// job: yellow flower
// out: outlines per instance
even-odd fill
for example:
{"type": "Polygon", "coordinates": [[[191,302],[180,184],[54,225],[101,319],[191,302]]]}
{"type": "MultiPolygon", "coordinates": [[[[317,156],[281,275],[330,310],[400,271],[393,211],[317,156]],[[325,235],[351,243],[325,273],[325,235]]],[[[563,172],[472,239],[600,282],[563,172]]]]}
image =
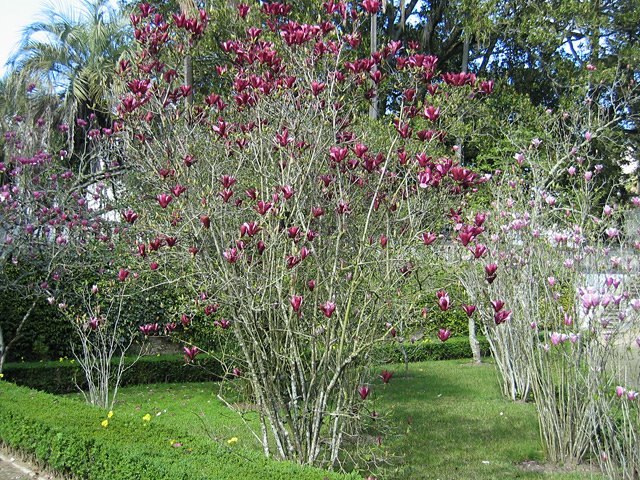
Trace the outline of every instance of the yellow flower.
{"type": "Polygon", "coordinates": [[[230,445],[232,445],[238,442],[240,440],[236,437],[233,437],[229,439],[228,438],[227,443],[230,445]]]}
{"type": "Polygon", "coordinates": [[[113,417],[114,413],[113,411],[109,411],[107,416],[109,419],[113,417]]]}
{"type": "Polygon", "coordinates": [[[1,380],[4,376],[4,374],[0,373],[0,378],[1,380]]]}
{"type": "Polygon", "coordinates": [[[143,421],[148,422],[151,420],[151,415],[147,413],[148,414],[145,414],[142,418],[143,421]]]}
{"type": "Polygon", "coordinates": [[[106,419],[101,422],[101,426],[104,428],[107,428],[109,423],[107,419],[106,419]]]}

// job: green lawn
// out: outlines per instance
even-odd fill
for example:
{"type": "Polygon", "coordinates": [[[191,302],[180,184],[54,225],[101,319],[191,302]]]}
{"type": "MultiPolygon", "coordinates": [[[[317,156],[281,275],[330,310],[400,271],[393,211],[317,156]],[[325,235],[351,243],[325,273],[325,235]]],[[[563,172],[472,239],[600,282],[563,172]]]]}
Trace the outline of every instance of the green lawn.
{"type": "MultiPolygon", "coordinates": [[[[395,434],[383,439],[383,443],[397,460],[378,478],[399,479],[535,479],[539,478],[574,479],[602,478],[594,474],[526,470],[519,465],[530,460],[544,465],[543,451],[540,444],[534,405],[510,402],[501,397],[494,368],[490,365],[471,366],[463,360],[412,363],[407,374],[400,365],[385,367],[396,372],[388,386],[376,381],[373,388],[372,407],[381,412],[389,412],[395,434]]],[[[216,397],[218,385],[209,383],[148,385],[122,388],[116,410],[141,415],[152,414],[152,421],[174,429],[178,438],[180,432],[210,436],[221,442],[237,437],[237,447],[258,448],[258,444],[237,414],[229,410],[216,397]]],[[[255,414],[249,413],[246,417],[247,422],[255,422],[255,414]]]]}

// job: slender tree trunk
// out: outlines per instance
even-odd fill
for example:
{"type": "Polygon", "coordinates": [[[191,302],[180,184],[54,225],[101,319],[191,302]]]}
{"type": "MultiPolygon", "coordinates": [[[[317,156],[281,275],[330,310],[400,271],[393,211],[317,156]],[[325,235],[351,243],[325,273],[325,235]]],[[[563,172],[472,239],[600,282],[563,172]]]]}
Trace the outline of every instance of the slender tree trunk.
{"type": "Polygon", "coordinates": [[[5,360],[6,356],[6,352],[4,343],[4,339],[2,327],[0,325],[0,373],[2,373],[3,367],[5,360]]]}
{"type": "Polygon", "coordinates": [[[476,336],[476,329],[475,320],[473,317],[469,317],[468,323],[469,337],[469,342],[473,357],[473,361],[476,365],[482,363],[480,344],[476,336]]]}
{"type": "MultiPolygon", "coordinates": [[[[189,94],[187,97],[187,102],[190,107],[193,103],[193,75],[192,56],[188,53],[184,59],[183,67],[184,69],[184,79],[185,85],[191,87],[189,94]]],[[[180,7],[182,13],[187,16],[197,13],[197,6],[194,0],[178,0],[180,7]]]]}
{"type": "MultiPolygon", "coordinates": [[[[474,363],[478,364],[482,363],[480,346],[476,336],[476,329],[475,320],[473,317],[469,317],[468,323],[469,341],[474,363]]],[[[470,35],[465,35],[463,46],[463,51],[461,67],[461,71],[464,73],[468,73],[469,54],[470,44],[470,35]]],[[[460,158],[462,164],[464,161],[464,141],[461,137],[458,141],[460,158]]],[[[464,123],[464,118],[461,116],[460,122],[464,123]]]]}
{"type": "Polygon", "coordinates": [[[468,71],[469,56],[470,42],[470,37],[467,35],[465,35],[463,46],[463,52],[462,59],[461,70],[463,73],[467,73],[468,71]]]}
{"type": "Polygon", "coordinates": [[[191,55],[186,55],[184,59],[184,72],[185,84],[191,88],[187,97],[187,102],[190,107],[193,103],[193,72],[192,59],[191,55]]]}
{"type": "Polygon", "coordinates": [[[20,321],[16,329],[15,333],[13,337],[9,342],[5,344],[3,332],[0,326],[0,374],[1,372],[8,353],[10,349],[16,341],[20,338],[21,334],[23,328],[30,316],[37,303],[37,299],[34,299],[31,305],[20,321]]]}
{"type": "MultiPolygon", "coordinates": [[[[461,73],[468,73],[469,53],[470,43],[470,39],[469,35],[465,35],[463,45],[463,52],[461,66],[461,73]]],[[[458,154],[461,165],[464,165],[464,138],[458,138],[457,143],[459,147],[458,154]]],[[[460,119],[460,123],[464,125],[464,117],[461,113],[460,119]]]]}
{"type": "MultiPolygon", "coordinates": [[[[377,50],[377,15],[373,14],[371,16],[371,34],[370,32],[371,39],[370,48],[372,53],[377,50]]],[[[374,120],[378,118],[378,94],[377,87],[374,82],[373,88],[374,90],[374,95],[372,99],[370,104],[369,115],[370,119],[374,120]]],[[[377,70],[377,66],[374,66],[372,70],[374,72],[377,70]]]]}

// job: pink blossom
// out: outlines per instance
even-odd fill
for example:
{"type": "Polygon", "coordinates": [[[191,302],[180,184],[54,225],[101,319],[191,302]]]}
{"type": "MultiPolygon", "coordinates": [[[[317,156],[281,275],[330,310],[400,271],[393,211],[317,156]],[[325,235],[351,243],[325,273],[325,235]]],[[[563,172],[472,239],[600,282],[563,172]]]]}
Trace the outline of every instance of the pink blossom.
{"type": "Polygon", "coordinates": [[[323,304],[321,304],[319,308],[327,318],[330,318],[333,314],[336,308],[336,304],[334,302],[328,301],[323,304]]]}
{"type": "Polygon", "coordinates": [[[370,393],[370,390],[368,386],[362,386],[358,388],[358,392],[362,400],[365,400],[370,393]]]}
{"type": "Polygon", "coordinates": [[[436,295],[437,295],[439,308],[443,311],[445,311],[449,309],[451,305],[450,299],[448,294],[445,290],[442,290],[438,291],[436,295]]]}
{"type": "Polygon", "coordinates": [[[129,275],[130,272],[127,269],[121,268],[118,273],[118,279],[121,281],[125,281],[129,275]]]}
{"type": "Polygon", "coordinates": [[[299,313],[301,309],[301,305],[303,300],[303,296],[293,295],[290,300],[290,303],[294,312],[299,313]]]}
{"type": "Polygon", "coordinates": [[[463,305],[462,306],[463,311],[464,310],[468,317],[471,317],[474,313],[476,311],[476,307],[475,305],[471,305],[465,304],[463,305]]]}
{"type": "Polygon", "coordinates": [[[619,234],[619,230],[613,227],[610,227],[605,230],[606,235],[611,239],[612,239],[618,236],[619,234]]]}
{"type": "Polygon", "coordinates": [[[525,158],[523,154],[521,153],[516,153],[514,156],[514,158],[519,165],[522,165],[524,161],[525,158]]]}
{"type": "Polygon", "coordinates": [[[383,370],[381,374],[380,373],[380,378],[381,378],[384,384],[390,383],[389,382],[393,375],[393,372],[391,372],[387,370],[383,370]]]}
{"type": "Polygon", "coordinates": [[[451,332],[447,329],[439,329],[437,335],[441,342],[444,342],[450,338],[451,334],[451,332]]]}

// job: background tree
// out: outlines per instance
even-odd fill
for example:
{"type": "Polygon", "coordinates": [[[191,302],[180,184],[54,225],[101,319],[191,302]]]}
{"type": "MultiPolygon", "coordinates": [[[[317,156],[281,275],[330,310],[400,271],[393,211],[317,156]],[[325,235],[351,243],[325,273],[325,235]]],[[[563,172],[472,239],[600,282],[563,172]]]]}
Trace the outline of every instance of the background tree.
{"type": "Polygon", "coordinates": [[[73,125],[76,117],[86,118],[92,114],[96,115],[103,126],[111,114],[114,97],[112,88],[117,62],[130,35],[128,24],[120,11],[114,9],[108,0],[85,0],[82,10],[65,12],[49,7],[42,12],[44,19],[27,26],[23,34],[23,39],[17,51],[10,61],[13,90],[7,93],[13,98],[21,98],[27,90],[40,92],[42,96],[59,98],[62,116],[68,124],[73,125]]]}

